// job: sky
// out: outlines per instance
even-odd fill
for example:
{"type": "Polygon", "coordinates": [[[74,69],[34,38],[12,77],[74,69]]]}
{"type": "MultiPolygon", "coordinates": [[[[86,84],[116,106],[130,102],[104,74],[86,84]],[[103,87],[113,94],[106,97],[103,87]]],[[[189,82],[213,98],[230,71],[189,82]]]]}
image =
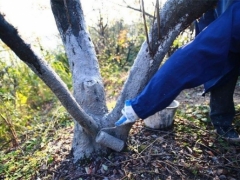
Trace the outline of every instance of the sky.
{"type": "MultiPolygon", "coordinates": [[[[17,28],[22,37],[27,43],[31,44],[35,44],[39,38],[44,48],[49,48],[53,49],[62,42],[59,38],[59,34],[57,29],[50,5],[50,0],[0,0],[0,12],[6,15],[5,17],[13,26],[17,28]]],[[[109,23],[115,19],[123,19],[125,22],[130,23],[137,19],[141,19],[141,14],[126,7],[128,4],[136,8],[140,8],[139,0],[130,0],[126,1],[122,0],[81,0],[86,21],[87,25],[94,26],[97,21],[96,17],[100,11],[102,15],[106,16],[109,23]]],[[[147,11],[153,11],[154,9],[153,0],[144,0],[147,11]]]]}

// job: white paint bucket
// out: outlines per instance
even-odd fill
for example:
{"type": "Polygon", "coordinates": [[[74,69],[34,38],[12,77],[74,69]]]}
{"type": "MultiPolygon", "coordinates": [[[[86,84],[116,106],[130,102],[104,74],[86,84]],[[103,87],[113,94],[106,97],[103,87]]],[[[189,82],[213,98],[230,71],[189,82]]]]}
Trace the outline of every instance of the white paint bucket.
{"type": "Polygon", "coordinates": [[[158,112],[153,115],[148,117],[149,118],[144,119],[145,126],[153,129],[165,129],[169,128],[173,125],[173,121],[175,113],[179,105],[179,102],[175,100],[169,105],[169,106],[161,111],[158,112]]]}

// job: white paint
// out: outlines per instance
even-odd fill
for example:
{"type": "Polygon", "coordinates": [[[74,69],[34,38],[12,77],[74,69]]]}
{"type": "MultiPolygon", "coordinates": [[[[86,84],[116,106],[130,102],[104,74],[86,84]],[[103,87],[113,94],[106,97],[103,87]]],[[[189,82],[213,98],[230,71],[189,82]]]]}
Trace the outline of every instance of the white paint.
{"type": "Polygon", "coordinates": [[[162,48],[164,48],[167,46],[165,45],[169,43],[169,39],[170,41],[172,40],[167,37],[172,37],[174,33],[179,32],[181,27],[181,23],[178,23],[173,29],[169,31],[168,36],[166,36],[166,38],[162,42],[159,47],[157,52],[156,53],[156,54],[160,54],[166,50],[162,48]]]}
{"type": "MultiPolygon", "coordinates": [[[[97,62],[94,62],[93,59],[95,56],[93,52],[92,51],[93,48],[87,48],[91,45],[88,39],[88,34],[87,36],[86,32],[80,32],[79,35],[79,37],[75,37],[73,34],[69,33],[67,33],[66,41],[66,45],[65,45],[68,56],[70,61],[70,65],[72,65],[72,62],[74,62],[74,66],[73,71],[75,72],[72,72],[73,76],[78,76],[78,77],[73,77],[74,80],[76,80],[80,78],[81,80],[85,79],[90,76],[95,75],[97,71],[93,71],[93,67],[95,67],[97,66],[97,62]],[[82,41],[81,44],[78,42],[77,38],[81,40],[79,41],[82,41]],[[79,77],[79,75],[81,72],[81,76],[79,77]],[[89,63],[89,62],[93,62],[94,63],[89,63]],[[82,48],[80,47],[81,45],[82,47],[82,48]]],[[[72,29],[67,30],[70,32],[71,30],[72,29]]]]}

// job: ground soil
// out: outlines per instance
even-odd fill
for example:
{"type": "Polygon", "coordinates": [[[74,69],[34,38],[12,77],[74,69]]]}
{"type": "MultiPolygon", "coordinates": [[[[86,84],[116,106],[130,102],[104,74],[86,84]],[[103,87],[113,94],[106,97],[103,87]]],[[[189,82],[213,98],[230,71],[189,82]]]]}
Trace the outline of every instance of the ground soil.
{"type": "MultiPolygon", "coordinates": [[[[200,179],[204,180],[208,179],[221,180],[236,180],[240,179],[240,144],[231,144],[218,137],[213,131],[211,124],[208,122],[203,122],[196,120],[196,117],[191,118],[180,116],[176,116],[174,120],[174,126],[166,130],[155,130],[147,128],[142,121],[135,123],[130,133],[127,143],[127,148],[121,153],[113,152],[107,156],[94,156],[78,163],[73,163],[70,150],[71,136],[62,139],[61,149],[56,154],[56,161],[49,167],[48,171],[42,172],[42,178],[48,174],[54,179],[80,180],[81,179],[92,180],[99,179],[104,180],[127,179],[147,179],[151,180],[164,179],[168,180],[189,179],[200,179]]],[[[209,94],[202,98],[201,94],[204,88],[198,87],[193,89],[183,91],[177,98],[181,105],[179,109],[189,108],[189,106],[194,106],[198,104],[208,104],[209,100],[209,94]]],[[[240,88],[236,87],[234,97],[236,104],[240,103],[240,88]]],[[[65,131],[72,133],[72,128],[65,131]]]]}

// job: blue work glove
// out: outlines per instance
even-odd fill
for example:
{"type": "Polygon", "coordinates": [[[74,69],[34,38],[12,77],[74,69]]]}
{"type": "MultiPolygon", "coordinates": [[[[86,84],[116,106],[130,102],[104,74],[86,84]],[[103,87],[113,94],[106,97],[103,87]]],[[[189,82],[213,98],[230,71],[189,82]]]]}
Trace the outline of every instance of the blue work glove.
{"type": "Polygon", "coordinates": [[[134,123],[138,118],[139,120],[139,118],[135,112],[134,111],[131,105],[131,103],[128,99],[125,103],[125,105],[123,109],[122,110],[123,117],[122,115],[121,117],[115,124],[115,126],[120,126],[130,123],[134,123]]]}

